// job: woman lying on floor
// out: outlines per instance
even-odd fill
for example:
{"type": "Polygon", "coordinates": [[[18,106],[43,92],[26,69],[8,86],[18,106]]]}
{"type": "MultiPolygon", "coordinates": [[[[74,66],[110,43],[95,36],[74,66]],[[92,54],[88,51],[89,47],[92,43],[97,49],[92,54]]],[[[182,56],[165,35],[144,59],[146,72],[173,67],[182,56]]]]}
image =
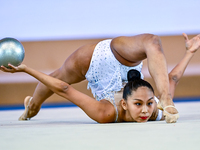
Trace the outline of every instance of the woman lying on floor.
{"type": "MultiPolygon", "coordinates": [[[[100,123],[123,122],[145,122],[150,121],[162,120],[168,115],[176,121],[179,115],[170,113],[165,110],[170,107],[174,107],[173,105],[169,105],[164,108],[159,104],[159,100],[154,96],[154,91],[152,87],[148,82],[141,79],[141,75],[139,71],[131,69],[128,73],[128,82],[125,86],[123,92],[123,98],[114,101],[108,98],[108,99],[97,100],[86,95],[78,91],[71,86],[67,83],[61,80],[48,75],[44,74],[29,67],[23,64],[17,67],[10,65],[11,69],[6,68],[3,66],[0,67],[1,70],[5,72],[15,73],[16,72],[24,72],[36,78],[37,79],[55,93],[69,100],[73,103],[79,107],[92,119],[100,123]],[[156,106],[158,102],[158,107],[156,106]]],[[[170,92],[173,99],[173,97],[176,85],[182,76],[188,64],[192,57],[200,46],[200,37],[199,35],[190,40],[189,41],[186,35],[186,46],[187,50],[183,58],[175,67],[169,74],[170,92]]],[[[31,117],[31,110],[29,110],[29,105],[31,101],[32,97],[27,97],[24,102],[25,106],[25,113],[21,116],[26,119],[31,117]]],[[[165,120],[170,123],[170,121],[165,120]]]]}

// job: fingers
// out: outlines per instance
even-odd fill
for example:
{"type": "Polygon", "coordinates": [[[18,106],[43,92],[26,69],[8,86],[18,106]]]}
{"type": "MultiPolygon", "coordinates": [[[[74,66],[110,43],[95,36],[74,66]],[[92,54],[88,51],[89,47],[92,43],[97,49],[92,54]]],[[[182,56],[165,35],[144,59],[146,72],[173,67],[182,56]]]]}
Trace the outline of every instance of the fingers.
{"type": "Polygon", "coordinates": [[[195,41],[198,46],[197,50],[200,46],[200,34],[198,35],[193,38],[194,39],[194,43],[195,41]]]}
{"type": "Polygon", "coordinates": [[[4,72],[10,72],[9,69],[3,66],[1,66],[0,69],[1,70],[4,72]]]}
{"type": "Polygon", "coordinates": [[[183,33],[184,38],[186,42],[189,40],[187,34],[183,33]]]}
{"type": "Polygon", "coordinates": [[[4,72],[11,72],[12,73],[16,71],[16,69],[13,65],[9,64],[7,65],[11,68],[6,68],[5,66],[1,66],[0,69],[1,70],[4,72]]]}
{"type": "Polygon", "coordinates": [[[3,67],[5,66],[0,66],[0,70],[3,71],[3,67]]]}
{"type": "Polygon", "coordinates": [[[13,64],[8,64],[9,67],[15,70],[18,68],[12,65],[13,64]]]}

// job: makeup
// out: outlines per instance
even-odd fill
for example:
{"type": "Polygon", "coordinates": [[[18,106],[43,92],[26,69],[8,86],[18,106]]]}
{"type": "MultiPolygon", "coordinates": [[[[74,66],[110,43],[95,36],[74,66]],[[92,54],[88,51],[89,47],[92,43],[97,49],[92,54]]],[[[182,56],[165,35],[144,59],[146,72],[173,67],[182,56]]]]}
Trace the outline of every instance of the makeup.
{"type": "Polygon", "coordinates": [[[144,116],[140,117],[141,119],[145,120],[149,117],[147,116],[144,116]]]}

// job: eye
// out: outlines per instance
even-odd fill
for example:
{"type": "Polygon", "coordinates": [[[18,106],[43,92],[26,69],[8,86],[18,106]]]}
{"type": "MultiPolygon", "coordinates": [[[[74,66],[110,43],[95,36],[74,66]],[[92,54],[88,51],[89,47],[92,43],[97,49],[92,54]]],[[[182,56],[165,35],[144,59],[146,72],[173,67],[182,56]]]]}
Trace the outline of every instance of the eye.
{"type": "Polygon", "coordinates": [[[135,105],[140,106],[142,104],[140,103],[135,103],[135,105]]]}
{"type": "Polygon", "coordinates": [[[149,102],[148,105],[149,106],[153,105],[153,102],[149,102]]]}

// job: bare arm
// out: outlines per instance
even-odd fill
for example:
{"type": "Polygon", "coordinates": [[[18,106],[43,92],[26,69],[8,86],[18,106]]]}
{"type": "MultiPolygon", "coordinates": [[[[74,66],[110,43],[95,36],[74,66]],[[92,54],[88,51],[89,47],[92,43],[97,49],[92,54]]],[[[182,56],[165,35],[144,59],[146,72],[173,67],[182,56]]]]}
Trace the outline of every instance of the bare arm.
{"type": "Polygon", "coordinates": [[[27,65],[21,65],[17,67],[15,67],[9,64],[9,66],[13,69],[8,69],[2,66],[0,68],[2,71],[7,72],[13,73],[18,72],[24,72],[34,77],[44,84],[50,89],[57,94],[69,100],[73,103],[78,106],[91,118],[96,121],[100,123],[104,123],[113,122],[115,121],[115,117],[116,115],[114,107],[111,103],[105,100],[99,101],[96,100],[92,98],[87,95],[80,92],[75,89],[67,83],[60,80],[56,78],[54,78],[43,73],[26,66],[27,65]]]}
{"type": "MultiPolygon", "coordinates": [[[[138,65],[143,59],[147,58],[149,72],[155,82],[158,92],[160,96],[160,105],[164,108],[170,105],[174,105],[170,92],[170,88],[169,79],[166,60],[164,54],[162,47],[161,41],[159,37],[155,35],[149,34],[141,34],[143,35],[139,35],[130,37],[122,37],[116,38],[113,42],[113,49],[126,60],[133,63],[133,65],[138,65]]],[[[168,110],[167,111],[172,114],[177,114],[178,112],[175,108],[171,107],[166,109],[168,110]]],[[[176,121],[177,120],[170,116],[167,116],[166,121],[171,123],[176,121]]],[[[130,66],[132,65],[127,64],[130,66]]],[[[124,65],[126,65],[125,62],[124,65]]]]}
{"type": "Polygon", "coordinates": [[[186,51],[184,56],[181,60],[172,70],[169,74],[170,90],[172,98],[174,96],[175,88],[178,83],[180,79],[183,75],[186,68],[192,58],[197,50],[200,48],[200,35],[195,36],[195,37],[190,40],[188,38],[186,34],[183,34],[185,39],[186,47],[186,51]]]}
{"type": "MultiPolygon", "coordinates": [[[[183,75],[186,68],[192,58],[197,50],[200,48],[200,35],[195,36],[195,37],[190,40],[188,38],[186,34],[183,34],[185,39],[186,47],[186,51],[184,56],[181,60],[173,69],[169,74],[170,91],[170,93],[172,97],[173,98],[176,86],[183,75]]],[[[156,106],[153,114],[151,118],[152,120],[156,120],[158,114],[158,110],[156,106]]],[[[164,120],[164,116],[160,119],[163,120],[164,120]]]]}
{"type": "Polygon", "coordinates": [[[17,67],[13,67],[15,66],[9,64],[10,68],[11,68],[13,69],[8,69],[3,66],[1,66],[1,70],[5,72],[15,73],[16,72],[24,72],[32,76],[37,79],[44,84],[50,88],[51,90],[59,95],[64,97],[67,98],[67,96],[65,96],[61,93],[66,92],[70,85],[67,83],[60,80],[47,75],[41,72],[35,70],[31,68],[30,68],[23,64],[17,67]]]}

